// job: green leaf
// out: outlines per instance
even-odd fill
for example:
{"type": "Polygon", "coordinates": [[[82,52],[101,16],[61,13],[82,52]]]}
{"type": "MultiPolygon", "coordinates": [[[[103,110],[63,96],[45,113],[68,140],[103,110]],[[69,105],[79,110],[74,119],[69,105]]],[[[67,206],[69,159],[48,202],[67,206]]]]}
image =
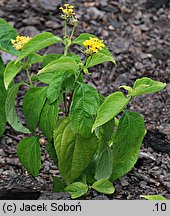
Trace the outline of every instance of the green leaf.
{"type": "Polygon", "coordinates": [[[35,136],[32,137],[24,138],[20,141],[18,145],[17,152],[19,160],[25,168],[30,174],[34,176],[38,176],[40,168],[41,168],[41,153],[40,149],[39,138],[35,136]]]}
{"type": "Polygon", "coordinates": [[[113,57],[113,56],[103,53],[102,54],[102,50],[100,54],[100,52],[98,53],[93,54],[91,57],[88,58],[90,58],[88,62],[85,67],[88,68],[89,68],[102,63],[107,62],[109,61],[114,63],[115,65],[116,63],[113,57]]]}
{"type": "Polygon", "coordinates": [[[138,79],[136,80],[134,84],[134,88],[131,94],[132,97],[138,96],[144,94],[149,94],[157,92],[161,90],[166,87],[166,83],[164,83],[152,80],[152,79],[146,77],[142,77],[144,78],[138,79]]]}
{"type": "Polygon", "coordinates": [[[32,53],[34,54],[31,54],[28,56],[27,63],[31,65],[34,64],[38,63],[43,62],[43,56],[40,55],[36,53],[32,53]]]}
{"type": "Polygon", "coordinates": [[[91,187],[97,191],[104,194],[113,194],[115,190],[115,189],[110,181],[106,179],[101,179],[97,181],[91,186],[91,187]]]}
{"type": "Polygon", "coordinates": [[[16,55],[16,57],[19,53],[19,51],[15,50],[16,49],[12,46],[11,39],[16,39],[16,37],[18,34],[16,30],[16,29],[13,28],[9,23],[4,20],[0,18],[0,50],[2,50],[13,55],[16,55]]]}
{"type": "Polygon", "coordinates": [[[57,60],[58,59],[63,56],[62,54],[58,54],[52,53],[53,54],[48,54],[43,57],[43,67],[44,67],[53,61],[57,60]]]}
{"type": "Polygon", "coordinates": [[[49,142],[52,140],[53,135],[53,131],[56,125],[57,120],[58,116],[58,101],[53,102],[55,103],[49,104],[46,100],[44,107],[43,107],[40,115],[39,126],[43,133],[47,138],[49,142]]]}
{"type": "Polygon", "coordinates": [[[56,166],[58,166],[58,159],[56,153],[55,146],[54,148],[54,143],[53,142],[49,142],[48,144],[47,142],[46,149],[46,150],[50,157],[53,161],[56,166]]]}
{"type": "Polygon", "coordinates": [[[92,130],[93,131],[98,127],[104,124],[112,119],[124,109],[130,100],[130,98],[126,98],[122,92],[115,92],[107,97],[104,102],[100,107],[97,113],[97,116],[94,124],[92,130]]]}
{"type": "MultiPolygon", "coordinates": [[[[86,69],[93,66],[100,64],[104,62],[110,61],[114,63],[115,65],[116,63],[112,55],[106,46],[104,48],[97,53],[92,55],[93,56],[89,57],[87,63],[85,67],[86,69]]],[[[80,34],[72,43],[72,44],[76,44],[84,47],[83,42],[90,39],[90,37],[95,38],[96,36],[90,34],[84,33],[80,34]]]]}
{"type": "Polygon", "coordinates": [[[74,131],[73,127],[68,117],[64,118],[59,121],[54,132],[54,143],[57,154],[58,159],[58,163],[60,174],[65,181],[69,183],[70,183],[77,179],[88,166],[90,163],[97,149],[98,144],[98,140],[96,136],[93,134],[88,138],[84,138],[82,137],[74,131]]]}
{"type": "Polygon", "coordinates": [[[113,171],[112,173],[111,180],[115,180],[121,177],[127,173],[132,169],[136,162],[138,158],[141,144],[144,137],[145,131],[145,127],[143,118],[137,113],[133,112],[126,111],[121,118],[113,141],[113,171]]]}
{"type": "Polygon", "coordinates": [[[22,82],[19,83],[11,87],[8,92],[5,105],[5,109],[6,117],[8,122],[16,131],[24,133],[30,133],[30,131],[26,128],[24,127],[20,121],[18,116],[17,115],[15,108],[15,99],[18,92],[19,87],[23,84],[26,84],[22,82]]]}
{"type": "Polygon", "coordinates": [[[65,182],[61,179],[59,177],[55,176],[53,179],[54,191],[57,192],[63,192],[66,186],[65,182]]]}
{"type": "Polygon", "coordinates": [[[65,74],[62,84],[62,89],[64,89],[66,91],[72,91],[74,89],[75,79],[76,78],[75,75],[71,74],[65,74]]]}
{"type": "Polygon", "coordinates": [[[62,84],[64,80],[65,75],[62,71],[62,73],[58,72],[60,73],[57,73],[55,77],[51,82],[48,87],[47,92],[47,96],[49,103],[52,103],[57,100],[61,92],[62,88],[62,84]]]}
{"type": "Polygon", "coordinates": [[[2,136],[5,130],[6,122],[5,106],[5,104],[7,92],[4,85],[3,79],[5,67],[1,58],[0,56],[0,137],[2,136]]]}
{"type": "Polygon", "coordinates": [[[57,73],[45,73],[38,76],[39,81],[44,82],[42,83],[50,84],[55,78],[57,73]]]}
{"type": "Polygon", "coordinates": [[[79,35],[76,39],[72,41],[72,44],[76,44],[84,47],[83,42],[90,39],[90,37],[94,38],[97,37],[91,34],[85,33],[83,33],[79,35]]]}
{"type": "Polygon", "coordinates": [[[5,69],[4,76],[4,80],[5,88],[8,89],[8,87],[16,75],[20,72],[23,67],[21,63],[19,61],[16,65],[15,62],[16,61],[13,61],[9,62],[5,69]]]}
{"type": "Polygon", "coordinates": [[[112,162],[113,164],[112,154],[111,150],[106,140],[103,138],[100,148],[99,156],[98,157],[96,166],[95,177],[96,180],[105,179],[109,179],[112,173],[112,162]]]}
{"type": "Polygon", "coordinates": [[[18,62],[24,58],[30,55],[31,54],[35,53],[37,51],[42,49],[55,43],[61,42],[63,40],[59,37],[55,36],[52,34],[48,32],[44,32],[35,36],[29,41],[28,42],[23,48],[20,53],[16,62],[18,62]]]}
{"type": "Polygon", "coordinates": [[[39,121],[40,115],[41,112],[45,103],[46,99],[46,88],[42,87],[36,87],[38,88],[33,88],[29,89],[25,95],[24,94],[23,103],[23,111],[28,127],[31,131],[32,132],[34,132],[39,121]]]}
{"type": "Polygon", "coordinates": [[[74,199],[82,196],[87,193],[88,189],[88,186],[85,184],[81,182],[75,182],[69,185],[65,188],[65,192],[67,192],[71,194],[71,198],[74,199]]]}
{"type": "Polygon", "coordinates": [[[77,63],[81,63],[81,58],[77,55],[73,53],[68,53],[68,55],[66,55],[74,59],[77,63]]]}
{"type": "Polygon", "coordinates": [[[124,88],[127,92],[128,90],[128,93],[130,96],[133,90],[130,86],[121,86],[118,88],[124,88]]]}
{"type": "Polygon", "coordinates": [[[115,128],[116,124],[115,126],[116,118],[115,118],[113,119],[112,119],[106,123],[102,126],[103,130],[103,135],[106,141],[109,142],[111,139],[115,131],[115,128]]]}
{"type": "Polygon", "coordinates": [[[166,198],[160,195],[142,195],[139,197],[144,198],[148,200],[168,200],[166,198]]]}
{"type": "Polygon", "coordinates": [[[93,126],[94,120],[94,115],[96,115],[97,111],[100,106],[100,102],[99,95],[96,89],[89,85],[84,83],[79,83],[76,89],[75,90],[73,97],[73,101],[71,106],[70,117],[73,125],[75,129],[81,136],[85,137],[89,137],[91,134],[92,124],[93,126]]]}
{"type": "Polygon", "coordinates": [[[46,73],[51,73],[60,72],[64,71],[62,72],[68,72],[74,74],[78,74],[79,70],[79,68],[76,62],[73,58],[69,57],[62,57],[58,59],[54,61],[53,61],[47,65],[41,70],[38,73],[38,75],[46,73]]]}

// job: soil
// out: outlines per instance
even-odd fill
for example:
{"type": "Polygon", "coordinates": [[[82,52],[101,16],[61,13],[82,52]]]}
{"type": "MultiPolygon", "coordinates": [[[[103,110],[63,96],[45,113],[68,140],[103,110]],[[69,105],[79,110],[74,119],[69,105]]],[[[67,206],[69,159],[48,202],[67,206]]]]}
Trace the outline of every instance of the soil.
{"type": "MultiPolygon", "coordinates": [[[[170,57],[170,1],[168,0],[104,0],[83,0],[81,1],[69,1],[67,2],[75,5],[79,22],[77,32],[77,36],[83,32],[91,33],[103,39],[115,57],[117,63],[116,67],[110,63],[106,63],[98,66],[90,70],[91,74],[85,78],[87,81],[98,89],[100,93],[107,95],[117,90],[120,85],[133,85],[135,79],[145,76],[167,83],[167,87],[160,92],[150,95],[141,96],[133,100],[128,108],[136,111],[142,114],[145,119],[146,127],[148,131],[141,147],[139,158],[134,168],[126,175],[113,183],[116,189],[115,194],[107,196],[99,194],[92,190],[85,196],[80,199],[140,199],[140,195],[159,194],[164,196],[170,200],[170,57]]],[[[38,177],[34,178],[27,174],[18,160],[16,152],[16,148],[19,140],[24,136],[16,132],[7,124],[5,133],[0,142],[0,199],[70,199],[68,194],[62,193],[53,193],[52,177],[58,175],[58,170],[49,157],[45,150],[45,145],[42,145],[42,168],[38,177]]],[[[32,36],[44,31],[48,31],[60,36],[63,34],[62,29],[63,24],[58,11],[61,3],[62,5],[66,1],[50,0],[0,0],[0,17],[3,18],[15,27],[20,34],[32,36]]],[[[24,121],[21,110],[22,102],[22,95],[25,89],[21,87],[16,104],[20,118],[24,121]]],[[[51,46],[41,51],[43,53],[63,53],[63,47],[51,46]]],[[[6,63],[13,58],[9,55],[1,52],[2,57],[6,63]]],[[[15,81],[26,79],[25,75],[22,73],[17,76],[15,81]]],[[[33,74],[38,70],[39,66],[35,65],[32,69],[33,74]]],[[[79,52],[79,47],[73,47],[74,52],[79,52]]]]}

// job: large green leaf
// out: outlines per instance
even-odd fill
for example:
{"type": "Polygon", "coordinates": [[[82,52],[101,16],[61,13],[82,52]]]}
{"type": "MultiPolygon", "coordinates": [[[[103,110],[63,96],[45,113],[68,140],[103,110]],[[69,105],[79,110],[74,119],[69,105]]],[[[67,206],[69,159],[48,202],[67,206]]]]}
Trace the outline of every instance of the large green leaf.
{"type": "Polygon", "coordinates": [[[97,181],[91,186],[91,187],[97,191],[101,193],[108,194],[113,194],[115,190],[115,189],[110,181],[106,179],[101,179],[97,181]]]}
{"type": "Polygon", "coordinates": [[[126,98],[122,92],[115,92],[107,97],[104,102],[100,107],[97,113],[97,116],[94,124],[92,130],[93,131],[98,127],[104,124],[112,119],[123,110],[130,100],[130,98],[126,98]]]}
{"type": "Polygon", "coordinates": [[[64,118],[59,121],[54,132],[54,143],[57,154],[58,159],[58,163],[60,174],[65,181],[69,183],[70,183],[77,179],[87,167],[90,163],[97,149],[98,144],[98,140],[96,136],[93,134],[88,138],[84,138],[77,134],[73,128],[73,127],[68,117],[64,118]]]}
{"type": "Polygon", "coordinates": [[[129,94],[133,97],[138,96],[144,94],[149,94],[154,93],[161,90],[166,87],[166,83],[164,83],[152,80],[152,79],[146,77],[142,77],[144,78],[138,79],[136,80],[134,84],[134,88],[131,94],[129,94]]]}
{"type": "Polygon", "coordinates": [[[38,77],[39,81],[44,82],[42,83],[50,84],[55,78],[57,73],[43,73],[45,74],[40,74],[38,77]]]}
{"type": "Polygon", "coordinates": [[[144,198],[148,200],[168,200],[166,198],[160,195],[142,195],[139,197],[144,198]]]}
{"type": "Polygon", "coordinates": [[[0,18],[0,50],[2,50],[13,55],[18,55],[19,53],[19,51],[15,50],[16,49],[12,46],[11,39],[16,39],[16,37],[18,34],[16,30],[16,29],[13,28],[9,23],[4,20],[0,18]]]}
{"type": "Polygon", "coordinates": [[[32,53],[34,54],[31,54],[28,56],[27,63],[31,65],[34,64],[38,63],[43,62],[43,56],[40,55],[36,53],[32,53]]]}
{"type": "Polygon", "coordinates": [[[38,72],[38,76],[40,74],[49,73],[62,72],[66,72],[71,73],[76,75],[77,73],[78,75],[79,69],[79,68],[76,62],[73,58],[69,57],[61,57],[58,59],[53,61],[47,65],[42,69],[38,72]]]}
{"type": "Polygon", "coordinates": [[[53,181],[54,191],[57,192],[63,192],[66,186],[65,182],[63,180],[56,176],[54,176],[53,181]]]}
{"type": "Polygon", "coordinates": [[[3,79],[5,67],[1,58],[0,56],[0,137],[2,136],[5,130],[6,122],[5,106],[6,97],[7,93],[4,85],[3,79]]]}
{"type": "Polygon", "coordinates": [[[30,55],[31,54],[35,53],[37,51],[42,49],[55,43],[61,42],[63,40],[59,37],[55,36],[52,34],[48,32],[44,32],[35,36],[29,41],[28,42],[22,49],[18,57],[17,62],[18,62],[24,58],[30,55]]]}
{"type": "Polygon", "coordinates": [[[21,71],[22,67],[23,67],[21,63],[19,61],[16,65],[15,62],[16,61],[12,61],[10,62],[9,62],[5,69],[4,76],[4,80],[5,88],[8,89],[8,87],[16,75],[21,71]]]}
{"type": "Polygon", "coordinates": [[[143,118],[137,113],[133,112],[126,111],[121,118],[113,141],[113,170],[111,178],[113,180],[117,179],[121,177],[127,173],[132,169],[138,158],[141,144],[144,137],[145,131],[145,127],[143,118]]]}
{"type": "Polygon", "coordinates": [[[114,63],[115,65],[116,63],[113,57],[113,56],[106,54],[105,54],[101,52],[100,54],[100,52],[98,53],[93,54],[90,58],[89,56],[89,60],[85,67],[85,68],[89,68],[102,63],[107,62],[109,61],[114,63]]]}
{"type": "Polygon", "coordinates": [[[114,132],[115,132],[116,122],[116,118],[115,118],[113,119],[112,119],[106,123],[102,126],[103,132],[103,136],[106,141],[109,142],[113,136],[114,132]]]}
{"type": "MultiPolygon", "coordinates": [[[[104,48],[97,53],[92,55],[92,56],[87,59],[87,63],[85,67],[86,68],[88,68],[105,62],[110,61],[114,63],[115,65],[116,63],[112,55],[106,46],[104,48]]],[[[90,37],[95,38],[95,36],[87,33],[83,33],[75,39],[72,43],[72,44],[76,44],[84,47],[83,42],[90,39],[90,37]]]]}
{"type": "Polygon", "coordinates": [[[67,192],[71,194],[71,198],[74,199],[82,196],[87,193],[88,189],[88,186],[85,184],[81,182],[75,182],[71,184],[70,184],[65,188],[65,192],[67,192]]]}
{"type": "Polygon", "coordinates": [[[43,67],[44,67],[53,61],[57,60],[58,59],[64,55],[60,54],[51,53],[51,54],[44,55],[43,60],[43,67]]]}
{"type": "Polygon", "coordinates": [[[52,103],[57,100],[59,96],[62,89],[62,84],[64,80],[65,75],[62,71],[62,73],[58,72],[60,73],[57,73],[55,77],[51,82],[48,87],[47,92],[47,96],[49,103],[52,103]]]}
{"type": "Polygon", "coordinates": [[[91,34],[85,33],[83,33],[79,35],[76,39],[72,41],[72,44],[76,44],[84,47],[83,42],[90,39],[90,37],[95,38],[95,36],[91,34]]]}
{"type": "Polygon", "coordinates": [[[75,90],[73,97],[73,101],[71,107],[70,117],[73,125],[76,130],[81,136],[85,137],[89,137],[91,134],[92,124],[93,126],[94,120],[94,115],[96,115],[97,111],[100,106],[100,102],[99,95],[96,89],[89,85],[84,83],[79,83],[76,89],[75,90]]]}
{"type": "Polygon", "coordinates": [[[25,168],[30,174],[34,176],[38,176],[41,165],[41,153],[40,149],[39,138],[35,136],[32,137],[24,138],[20,141],[18,145],[17,152],[19,160],[25,168]]]}
{"type": "Polygon", "coordinates": [[[56,153],[55,146],[54,148],[54,143],[52,142],[48,142],[46,146],[46,150],[50,157],[53,161],[56,166],[58,166],[58,159],[56,153]]]}
{"type": "Polygon", "coordinates": [[[39,122],[39,126],[43,133],[47,138],[49,142],[52,140],[53,135],[53,131],[56,125],[58,114],[58,101],[53,102],[55,103],[50,104],[46,101],[41,113],[39,122]]]}
{"type": "Polygon", "coordinates": [[[30,131],[26,128],[24,127],[20,121],[18,116],[17,115],[15,108],[15,99],[18,92],[19,87],[23,84],[26,84],[22,82],[19,83],[11,87],[8,92],[6,100],[5,107],[6,117],[9,124],[17,131],[24,133],[30,133],[30,131]]]}
{"type": "Polygon", "coordinates": [[[98,156],[96,164],[95,178],[96,180],[103,179],[109,179],[112,173],[112,165],[113,161],[111,149],[108,144],[106,140],[106,139],[103,138],[100,148],[99,156],[98,156]]]}
{"type": "Polygon", "coordinates": [[[46,88],[42,87],[36,87],[38,88],[33,88],[29,89],[25,95],[24,94],[23,105],[23,111],[28,127],[31,131],[32,132],[34,132],[39,121],[40,115],[41,112],[45,103],[46,99],[46,88]]]}

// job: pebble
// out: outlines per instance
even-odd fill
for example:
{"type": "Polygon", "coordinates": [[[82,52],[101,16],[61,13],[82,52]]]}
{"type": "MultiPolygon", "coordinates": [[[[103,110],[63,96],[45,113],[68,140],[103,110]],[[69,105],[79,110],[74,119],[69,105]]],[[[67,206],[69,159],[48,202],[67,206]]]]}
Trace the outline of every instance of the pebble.
{"type": "Polygon", "coordinates": [[[0,176],[2,174],[4,170],[2,169],[0,169],[0,176]]]}
{"type": "Polygon", "coordinates": [[[126,180],[125,178],[121,178],[120,182],[123,188],[124,187],[129,185],[129,184],[126,180]]]}
{"type": "Polygon", "coordinates": [[[3,175],[14,176],[16,175],[15,171],[13,169],[11,170],[5,170],[3,173],[3,175]]]}
{"type": "Polygon", "coordinates": [[[35,0],[37,1],[33,0],[30,0],[31,3],[33,8],[39,11],[44,12],[55,11],[57,6],[60,6],[58,5],[62,4],[62,0],[35,0]]]}
{"type": "Polygon", "coordinates": [[[3,150],[3,149],[0,148],[0,156],[7,156],[3,150]]]}
{"type": "Polygon", "coordinates": [[[40,31],[34,26],[25,26],[27,27],[20,28],[20,30],[18,31],[23,32],[21,33],[30,37],[32,37],[40,33],[40,31]]]}
{"type": "Polygon", "coordinates": [[[135,68],[138,70],[140,70],[144,68],[144,65],[140,62],[135,62],[135,68]]]}
{"type": "Polygon", "coordinates": [[[104,12],[101,11],[95,7],[90,7],[87,9],[87,13],[88,13],[90,17],[93,17],[93,20],[97,20],[102,18],[104,16],[104,12]]]}

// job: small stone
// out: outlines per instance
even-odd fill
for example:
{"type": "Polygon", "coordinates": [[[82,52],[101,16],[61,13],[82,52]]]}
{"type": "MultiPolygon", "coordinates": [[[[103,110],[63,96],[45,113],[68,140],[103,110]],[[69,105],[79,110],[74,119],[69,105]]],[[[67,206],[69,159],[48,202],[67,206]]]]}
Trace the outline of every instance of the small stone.
{"type": "Polygon", "coordinates": [[[5,151],[4,153],[3,149],[0,149],[0,156],[6,156],[5,151]]]}
{"type": "Polygon", "coordinates": [[[125,180],[127,179],[123,178],[120,180],[120,182],[123,188],[124,187],[129,185],[129,183],[125,180]]]}
{"type": "Polygon", "coordinates": [[[170,182],[163,182],[164,185],[169,189],[170,189],[170,182]]]}
{"type": "Polygon", "coordinates": [[[5,157],[4,159],[1,155],[0,157],[0,164],[5,164],[5,157]]]}
{"type": "Polygon", "coordinates": [[[140,26],[141,30],[144,31],[148,31],[150,29],[144,24],[140,26]]]}
{"type": "Polygon", "coordinates": [[[7,170],[3,172],[3,175],[13,176],[17,174],[15,172],[12,168],[12,170],[7,170]]]}
{"type": "Polygon", "coordinates": [[[40,32],[36,27],[32,26],[27,26],[25,27],[20,29],[19,32],[22,32],[22,34],[27,36],[32,37],[40,33],[40,32]]]}
{"type": "Polygon", "coordinates": [[[6,142],[8,144],[14,143],[12,142],[14,141],[10,138],[8,138],[6,142]]]}
{"type": "Polygon", "coordinates": [[[0,169],[0,176],[2,174],[4,170],[2,169],[0,169]]]}
{"type": "Polygon", "coordinates": [[[87,13],[88,13],[90,17],[93,17],[93,20],[101,19],[104,15],[104,13],[105,12],[101,11],[95,7],[91,7],[87,9],[87,13]]]}
{"type": "Polygon", "coordinates": [[[110,24],[108,28],[110,31],[114,31],[116,29],[111,25],[110,24]]]}
{"type": "Polygon", "coordinates": [[[144,65],[140,62],[136,62],[135,64],[135,68],[138,70],[140,70],[144,68],[144,65]]]}
{"type": "Polygon", "coordinates": [[[57,6],[58,6],[63,2],[60,0],[35,0],[37,1],[33,0],[30,0],[31,3],[33,8],[39,11],[44,12],[51,11],[55,11],[57,6]]]}
{"type": "Polygon", "coordinates": [[[148,182],[142,181],[140,182],[140,186],[143,190],[144,189],[148,188],[147,183],[148,182]]]}

